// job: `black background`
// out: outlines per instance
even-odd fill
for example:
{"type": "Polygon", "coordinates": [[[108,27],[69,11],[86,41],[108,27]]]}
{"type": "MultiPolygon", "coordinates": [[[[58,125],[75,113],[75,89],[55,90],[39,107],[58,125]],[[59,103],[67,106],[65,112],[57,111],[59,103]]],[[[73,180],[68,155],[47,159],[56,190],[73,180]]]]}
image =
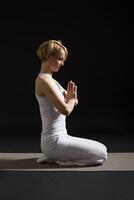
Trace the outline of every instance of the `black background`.
{"type": "MultiPolygon", "coordinates": [[[[61,39],[69,51],[69,56],[64,67],[54,76],[65,88],[70,78],[77,83],[78,89],[79,104],[73,112],[67,119],[68,130],[74,135],[78,135],[96,139],[103,142],[108,148],[108,152],[126,152],[130,151],[134,152],[134,138],[133,134],[134,130],[134,105],[133,90],[134,86],[133,79],[133,38],[134,33],[133,28],[133,13],[134,7],[127,1],[123,2],[101,1],[76,2],[62,1],[43,1],[24,5],[20,1],[14,5],[12,1],[6,2],[6,6],[0,6],[0,112],[0,152],[40,152],[40,147],[39,140],[41,128],[41,121],[37,102],[34,93],[34,82],[36,77],[40,70],[40,62],[36,55],[36,50],[39,44],[45,40],[52,39],[61,39]]],[[[15,199],[38,199],[44,197],[52,197],[60,199],[81,199],[81,195],[84,199],[115,199],[133,199],[133,172],[86,172],[75,173],[73,172],[66,173],[56,172],[6,172],[0,172],[0,183],[1,189],[0,193],[3,199],[9,199],[9,196],[15,199]]]]}
{"type": "Polygon", "coordinates": [[[0,110],[0,130],[2,135],[4,131],[15,133],[19,130],[20,133],[27,134],[39,134],[41,130],[41,121],[37,102],[34,93],[34,82],[36,77],[40,70],[40,62],[36,55],[36,50],[40,43],[46,40],[51,39],[62,40],[63,44],[68,48],[69,55],[64,67],[57,73],[53,76],[66,88],[68,80],[73,80],[78,86],[78,90],[79,104],[73,112],[67,119],[67,126],[70,131],[76,131],[87,130],[97,132],[115,133],[120,132],[132,133],[134,129],[134,125],[133,121],[134,117],[133,113],[134,109],[133,98],[133,49],[133,6],[126,3],[115,4],[111,2],[104,3],[98,2],[85,4],[79,3],[75,5],[65,2],[60,3],[52,2],[46,4],[18,5],[10,5],[0,8],[0,69],[1,73],[0,82],[1,87],[0,110]]]}

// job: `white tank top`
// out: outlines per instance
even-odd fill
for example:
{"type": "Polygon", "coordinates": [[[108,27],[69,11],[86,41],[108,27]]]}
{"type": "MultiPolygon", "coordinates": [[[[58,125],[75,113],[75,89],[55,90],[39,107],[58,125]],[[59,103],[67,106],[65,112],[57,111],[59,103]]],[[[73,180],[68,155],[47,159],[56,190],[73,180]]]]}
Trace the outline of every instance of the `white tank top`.
{"type": "MultiPolygon", "coordinates": [[[[41,135],[42,139],[44,137],[65,134],[67,133],[66,124],[66,116],[60,113],[57,108],[53,106],[49,99],[45,96],[40,96],[36,94],[36,96],[39,106],[40,112],[42,123],[42,131],[41,135]]],[[[60,95],[62,96],[60,97],[64,99],[63,90],[57,82],[55,80],[55,88],[60,95]]],[[[41,75],[43,75],[42,73],[41,75]]],[[[45,74],[44,75],[45,77],[45,74]]]]}

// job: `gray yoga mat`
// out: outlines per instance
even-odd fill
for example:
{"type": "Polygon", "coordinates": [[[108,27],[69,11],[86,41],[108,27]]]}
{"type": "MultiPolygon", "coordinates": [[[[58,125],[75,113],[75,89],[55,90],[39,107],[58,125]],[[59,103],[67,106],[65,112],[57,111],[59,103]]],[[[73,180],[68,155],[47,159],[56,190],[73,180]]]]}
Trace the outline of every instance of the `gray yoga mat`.
{"type": "Polygon", "coordinates": [[[102,165],[96,166],[88,166],[84,167],[72,166],[59,166],[58,164],[42,163],[41,164],[37,163],[37,159],[41,157],[44,154],[40,153],[0,153],[0,171],[134,171],[134,152],[126,152],[122,153],[108,153],[108,158],[106,162],[102,165]]]}

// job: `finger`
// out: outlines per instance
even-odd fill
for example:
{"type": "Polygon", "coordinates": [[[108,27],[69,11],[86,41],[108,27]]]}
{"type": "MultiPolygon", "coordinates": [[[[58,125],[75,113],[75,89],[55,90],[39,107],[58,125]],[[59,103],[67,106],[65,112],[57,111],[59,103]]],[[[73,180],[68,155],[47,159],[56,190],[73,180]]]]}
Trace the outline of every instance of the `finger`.
{"type": "Polygon", "coordinates": [[[71,81],[72,82],[71,79],[68,83],[67,87],[67,91],[70,91],[71,87],[70,86],[71,81]]]}
{"type": "Polygon", "coordinates": [[[75,84],[74,89],[74,91],[77,95],[77,86],[75,84]]]}
{"type": "Polygon", "coordinates": [[[69,91],[69,83],[68,81],[67,87],[67,91],[69,91]]]}
{"type": "Polygon", "coordinates": [[[70,83],[73,84],[71,83],[75,84],[75,82],[71,80],[68,82],[70,83]]]}
{"type": "Polygon", "coordinates": [[[68,82],[68,91],[72,91],[73,81],[72,80],[68,82]]]}
{"type": "Polygon", "coordinates": [[[70,85],[70,91],[73,92],[74,92],[74,88],[75,86],[74,82],[71,82],[70,85]]]}
{"type": "Polygon", "coordinates": [[[72,87],[72,82],[69,82],[69,91],[71,91],[72,87]]]}

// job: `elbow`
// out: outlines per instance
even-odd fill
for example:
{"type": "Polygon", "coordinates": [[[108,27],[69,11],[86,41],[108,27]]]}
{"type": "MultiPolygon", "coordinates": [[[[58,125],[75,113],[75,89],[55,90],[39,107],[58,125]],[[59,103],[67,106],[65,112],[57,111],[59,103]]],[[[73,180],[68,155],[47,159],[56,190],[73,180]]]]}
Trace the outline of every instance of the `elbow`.
{"type": "Polygon", "coordinates": [[[60,111],[62,114],[66,116],[70,115],[70,114],[72,110],[71,111],[68,107],[64,107],[64,109],[60,111]]]}
{"type": "Polygon", "coordinates": [[[60,113],[66,116],[70,115],[73,110],[74,106],[74,102],[72,103],[68,104],[70,103],[67,104],[67,103],[63,106],[59,108],[60,113]]]}
{"type": "Polygon", "coordinates": [[[71,112],[70,111],[66,109],[67,110],[62,111],[61,113],[66,116],[70,115],[71,112]]]}

